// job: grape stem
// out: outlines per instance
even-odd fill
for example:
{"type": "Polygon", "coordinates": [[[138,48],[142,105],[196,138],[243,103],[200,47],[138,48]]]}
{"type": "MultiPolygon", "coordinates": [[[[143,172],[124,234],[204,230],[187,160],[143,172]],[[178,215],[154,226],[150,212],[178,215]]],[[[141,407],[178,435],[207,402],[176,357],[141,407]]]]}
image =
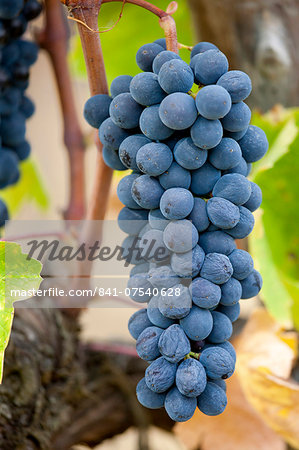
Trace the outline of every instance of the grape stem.
{"type": "Polygon", "coordinates": [[[97,13],[99,13],[101,4],[115,2],[129,3],[143,8],[149,11],[159,17],[159,23],[165,34],[167,49],[176,53],[178,53],[178,43],[177,38],[176,25],[172,15],[177,10],[177,2],[173,1],[168,5],[167,12],[144,0],[99,0],[95,1],[89,0],[61,0],[63,4],[69,7],[75,19],[76,20],[80,20],[93,30],[98,30],[97,22],[94,27],[84,19],[78,17],[78,11],[83,12],[93,9],[97,9],[97,13]]]}
{"type": "Polygon", "coordinates": [[[186,358],[188,358],[192,357],[198,360],[200,356],[200,353],[190,352],[186,355],[186,358]]]}
{"type": "Polygon", "coordinates": [[[69,160],[70,173],[69,177],[70,189],[70,194],[68,206],[64,212],[64,218],[67,220],[77,220],[83,218],[85,211],[85,180],[83,167],[85,149],[83,136],[77,116],[72,88],[71,78],[67,62],[67,44],[68,36],[66,26],[63,18],[61,6],[56,0],[45,0],[45,27],[36,37],[39,44],[48,54],[54,71],[60,102],[61,109],[64,125],[64,142],[66,147],[69,160]]]}

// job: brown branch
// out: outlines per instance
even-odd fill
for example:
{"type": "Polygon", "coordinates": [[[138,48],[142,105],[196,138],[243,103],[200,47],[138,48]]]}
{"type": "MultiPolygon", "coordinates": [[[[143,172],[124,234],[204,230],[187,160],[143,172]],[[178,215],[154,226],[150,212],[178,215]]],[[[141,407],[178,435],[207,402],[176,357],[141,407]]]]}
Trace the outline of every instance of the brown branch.
{"type": "Polygon", "coordinates": [[[59,96],[64,125],[64,140],[68,154],[70,170],[70,193],[69,204],[64,214],[65,220],[73,220],[82,219],[85,211],[85,191],[84,168],[84,141],[77,116],[72,89],[71,78],[67,62],[67,31],[63,16],[61,6],[57,0],[45,0],[45,13],[46,21],[44,30],[38,36],[38,41],[42,48],[46,50],[50,58],[55,75],[59,96]]]}

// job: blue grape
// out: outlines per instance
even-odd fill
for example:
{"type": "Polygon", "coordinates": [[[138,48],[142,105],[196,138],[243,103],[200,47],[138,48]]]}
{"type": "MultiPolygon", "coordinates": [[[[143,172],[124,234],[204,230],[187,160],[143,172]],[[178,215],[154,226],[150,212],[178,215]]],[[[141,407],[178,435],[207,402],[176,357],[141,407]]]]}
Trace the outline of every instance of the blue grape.
{"type": "Polygon", "coordinates": [[[221,76],[228,71],[228,61],[225,55],[220,51],[215,49],[211,49],[201,53],[197,56],[194,70],[194,74],[196,78],[201,84],[208,85],[216,83],[221,76]]]}
{"type": "Polygon", "coordinates": [[[160,353],[158,345],[159,340],[163,332],[162,328],[151,326],[142,331],[137,340],[136,345],[136,349],[138,354],[140,358],[146,361],[152,361],[160,356],[160,353]]]}
{"type": "Polygon", "coordinates": [[[152,71],[152,66],[154,58],[161,52],[164,51],[164,47],[155,43],[144,44],[141,48],[140,47],[136,55],[136,60],[137,64],[142,71],[148,72],[152,71]]]}
{"type": "Polygon", "coordinates": [[[240,249],[236,249],[228,256],[233,268],[233,277],[240,281],[241,280],[243,280],[248,277],[253,270],[254,266],[253,260],[250,254],[244,250],[240,249]]]}
{"type": "Polygon", "coordinates": [[[193,72],[187,63],[186,63],[180,59],[172,59],[172,60],[165,62],[160,69],[158,77],[159,83],[163,90],[169,94],[179,92],[187,93],[192,87],[194,82],[194,77],[193,72]]]}
{"type": "Polygon", "coordinates": [[[168,219],[182,219],[188,216],[191,212],[193,208],[194,204],[194,199],[192,194],[187,189],[179,188],[172,188],[165,191],[161,197],[160,202],[160,208],[163,215],[168,219]]]}
{"type": "Polygon", "coordinates": [[[144,173],[152,176],[156,176],[160,175],[166,171],[170,167],[173,160],[173,155],[171,151],[167,145],[160,143],[151,142],[141,147],[138,151],[136,156],[136,160],[138,168],[144,173]]]}
{"type": "Polygon", "coordinates": [[[109,117],[109,109],[112,98],[105,94],[99,94],[93,96],[87,100],[84,106],[84,112],[83,112],[85,120],[87,121],[89,125],[95,128],[99,128],[103,121],[109,117]]]}
{"type": "Polygon", "coordinates": [[[176,372],[176,385],[181,394],[191,398],[196,397],[202,393],[206,387],[207,381],[206,373],[204,368],[202,364],[198,361],[193,358],[189,358],[181,362],[176,372]]]}
{"type": "Polygon", "coordinates": [[[120,75],[113,80],[110,87],[110,90],[112,98],[114,98],[121,93],[130,92],[130,84],[133,78],[132,76],[128,75],[120,75]]]}
{"type": "Polygon", "coordinates": [[[235,367],[234,361],[228,352],[224,349],[220,347],[216,346],[214,347],[210,347],[203,350],[200,356],[200,361],[206,371],[207,377],[211,379],[211,380],[220,378],[225,379],[231,377],[234,371],[235,367]]]}
{"type": "Polygon", "coordinates": [[[227,281],[227,282],[221,285],[221,296],[220,303],[225,306],[230,306],[235,304],[240,300],[242,293],[242,287],[240,283],[236,278],[232,277],[227,281]]]}
{"type": "Polygon", "coordinates": [[[228,256],[236,247],[236,245],[233,238],[226,233],[217,229],[216,231],[208,231],[204,233],[200,234],[199,241],[200,245],[206,253],[221,253],[228,256]]]}
{"type": "Polygon", "coordinates": [[[262,192],[259,186],[255,183],[251,181],[250,180],[251,190],[251,194],[248,200],[243,206],[247,208],[249,211],[253,212],[260,207],[260,206],[262,202],[262,192]]]}
{"type": "Polygon", "coordinates": [[[24,0],[13,0],[15,1],[9,0],[1,0],[0,5],[0,18],[3,19],[11,19],[17,16],[21,11],[24,5],[24,0]]]}
{"type": "Polygon", "coordinates": [[[155,57],[152,67],[153,68],[153,72],[158,75],[163,64],[174,59],[181,59],[180,56],[175,53],[171,51],[166,50],[161,52],[155,57]]]}
{"type": "Polygon", "coordinates": [[[200,411],[206,415],[213,416],[219,415],[225,410],[227,403],[227,399],[225,391],[221,387],[216,384],[212,382],[208,382],[206,387],[204,391],[197,399],[197,405],[200,411]]]}
{"type": "Polygon", "coordinates": [[[191,133],[191,137],[195,145],[203,149],[210,149],[218,145],[222,139],[223,133],[223,129],[221,123],[218,119],[214,120],[209,120],[202,117],[199,117],[191,128],[190,133],[191,133]]]}
{"type": "Polygon", "coordinates": [[[117,195],[120,201],[126,206],[132,209],[140,209],[141,207],[133,200],[131,192],[132,185],[133,183],[139,176],[138,174],[130,174],[121,179],[117,187],[117,195]]]}
{"type": "Polygon", "coordinates": [[[178,164],[182,167],[189,170],[194,170],[199,168],[203,166],[207,159],[208,154],[206,150],[198,148],[193,142],[190,137],[185,137],[177,142],[174,148],[174,157],[178,164]]]}
{"type": "Polygon", "coordinates": [[[201,308],[208,309],[213,308],[218,305],[221,297],[221,291],[219,286],[203,278],[199,277],[193,280],[189,288],[192,298],[193,303],[197,306],[201,308]]]}
{"type": "Polygon", "coordinates": [[[226,130],[224,132],[225,137],[229,137],[237,141],[238,141],[244,136],[248,129],[248,126],[243,129],[239,131],[235,132],[233,132],[226,130]]]}
{"type": "Polygon", "coordinates": [[[4,115],[7,116],[18,111],[19,108],[21,103],[21,94],[20,90],[14,87],[12,87],[8,86],[8,87],[2,89],[0,100],[0,114],[4,116],[4,115]]]}
{"type": "Polygon", "coordinates": [[[160,352],[164,357],[168,361],[172,363],[177,363],[183,359],[191,350],[189,339],[188,339],[181,326],[177,324],[173,324],[165,330],[163,331],[159,340],[159,348],[160,352]]]}
{"type": "Polygon", "coordinates": [[[150,270],[149,275],[149,280],[151,284],[155,287],[159,289],[167,289],[172,287],[180,283],[180,279],[171,268],[171,267],[164,265],[166,266],[161,266],[150,270]]]}
{"type": "Polygon", "coordinates": [[[9,215],[7,207],[4,202],[0,199],[0,227],[3,227],[5,225],[5,221],[9,220],[9,215]]]}
{"type": "Polygon", "coordinates": [[[173,162],[169,168],[162,174],[160,175],[159,180],[161,186],[165,189],[175,188],[178,187],[186,189],[190,188],[191,180],[191,175],[189,171],[185,169],[175,162],[173,162]]]}
{"type": "Polygon", "coordinates": [[[154,178],[147,175],[142,175],[137,178],[134,182],[132,186],[132,197],[142,208],[147,209],[154,209],[159,207],[160,199],[164,191],[158,181],[154,178]]]}
{"type": "Polygon", "coordinates": [[[238,207],[230,201],[220,197],[213,197],[207,201],[207,213],[210,220],[214,225],[220,228],[225,229],[231,229],[235,227],[238,223],[240,219],[240,212],[238,207]]]}
{"type": "Polygon", "coordinates": [[[152,228],[157,229],[163,231],[168,224],[169,222],[164,216],[161,212],[159,208],[157,209],[153,209],[149,211],[148,218],[149,224],[151,227],[152,228]]]}
{"type": "Polygon", "coordinates": [[[175,146],[180,139],[185,136],[184,132],[182,131],[176,131],[171,137],[163,141],[171,150],[174,150],[175,146]]]}
{"type": "Polygon", "coordinates": [[[225,391],[226,393],[227,388],[225,380],[224,380],[220,378],[221,379],[213,380],[212,379],[213,384],[215,384],[225,391]]]}
{"type": "Polygon", "coordinates": [[[240,174],[246,177],[248,173],[248,167],[246,162],[244,158],[241,155],[240,161],[237,165],[230,169],[226,170],[223,171],[223,174],[236,173],[240,174]]]}
{"type": "Polygon", "coordinates": [[[13,148],[13,150],[16,154],[19,160],[22,161],[28,158],[30,154],[31,150],[31,148],[30,144],[26,141],[24,141],[24,142],[16,147],[13,148]]]}
{"type": "Polygon", "coordinates": [[[159,394],[154,392],[147,387],[145,380],[143,377],[137,385],[136,392],[137,398],[140,403],[145,407],[151,409],[158,409],[163,407],[164,405],[166,394],[164,393],[159,394]]]}
{"type": "Polygon", "coordinates": [[[166,41],[166,39],[164,38],[160,38],[156,40],[155,39],[154,43],[159,45],[165,49],[167,48],[166,41]]]}
{"type": "Polygon", "coordinates": [[[35,110],[35,106],[31,99],[28,97],[24,95],[23,95],[20,103],[19,110],[28,120],[34,114],[35,110]]]}
{"type": "Polygon", "coordinates": [[[145,309],[141,309],[137,311],[130,317],[128,324],[128,328],[131,335],[135,340],[137,340],[140,334],[147,328],[151,326],[152,326],[152,322],[150,321],[148,317],[147,310],[145,309]]]}
{"type": "Polygon", "coordinates": [[[227,233],[231,235],[233,238],[238,239],[242,239],[246,237],[252,232],[255,222],[255,220],[253,214],[246,208],[242,206],[241,205],[239,209],[240,211],[240,219],[238,223],[233,229],[229,230],[227,230],[227,233]]]}
{"type": "Polygon", "coordinates": [[[262,287],[263,282],[262,278],[260,274],[257,270],[254,269],[246,278],[240,281],[240,282],[242,286],[242,299],[246,299],[251,298],[258,295],[262,287]]]}
{"type": "Polygon", "coordinates": [[[224,306],[226,305],[219,305],[218,309],[216,310],[226,315],[230,320],[233,324],[239,317],[240,313],[240,305],[238,301],[236,304],[232,305],[224,306]]]}
{"type": "Polygon", "coordinates": [[[163,239],[163,232],[159,230],[155,229],[151,229],[144,233],[139,244],[140,249],[142,249],[141,254],[143,258],[149,261],[158,262],[165,261],[169,254],[169,250],[165,247],[163,239]]]}
{"type": "Polygon", "coordinates": [[[136,156],[139,149],[143,146],[151,142],[148,138],[141,134],[135,134],[137,135],[132,135],[125,138],[121,143],[119,147],[119,157],[124,166],[130,169],[135,170],[139,170],[136,161],[136,156]]]}
{"type": "Polygon", "coordinates": [[[17,44],[20,54],[20,58],[25,64],[29,66],[34,64],[37,61],[39,49],[38,45],[34,42],[20,39],[16,41],[16,46],[17,44]]]}
{"type": "Polygon", "coordinates": [[[159,297],[158,303],[161,314],[168,318],[173,319],[180,319],[188,315],[190,311],[192,304],[191,296],[187,287],[180,284],[178,284],[168,290],[159,297]],[[179,291],[179,295],[176,295],[176,291],[179,291]]]}
{"type": "MultiPolygon", "coordinates": [[[[251,193],[251,184],[247,178],[239,174],[235,173],[233,174],[227,174],[221,177],[215,184],[212,192],[213,196],[217,197],[221,197],[228,200],[236,205],[241,205],[247,202],[250,197],[251,193]]],[[[191,186],[192,189],[192,183],[191,186]]]]}
{"type": "MultiPolygon", "coordinates": [[[[130,264],[141,264],[146,261],[141,257],[141,252],[139,248],[138,247],[138,241],[135,235],[128,235],[123,241],[121,246],[122,252],[122,256],[125,261],[130,264]]],[[[141,273],[140,277],[144,277],[144,273],[139,272],[139,274],[141,273]]]]}
{"type": "Polygon", "coordinates": [[[222,125],[224,129],[233,132],[237,132],[242,130],[248,126],[250,122],[251,116],[251,111],[249,107],[243,101],[238,103],[233,103],[231,108],[228,114],[222,119],[221,118],[222,125]]]}
{"type": "Polygon", "coordinates": [[[205,41],[197,43],[192,49],[191,52],[191,58],[198,54],[205,52],[212,49],[218,50],[218,48],[213,44],[209,42],[203,42],[205,41]]]}
{"type": "Polygon", "coordinates": [[[188,252],[181,254],[180,252],[179,254],[173,253],[171,260],[171,265],[172,269],[175,273],[181,277],[186,277],[191,278],[196,276],[199,272],[203,263],[205,256],[205,254],[202,248],[197,245],[193,249],[188,252]]]}
{"type": "Polygon", "coordinates": [[[104,147],[111,150],[118,150],[120,145],[124,139],[128,137],[129,133],[123,129],[119,127],[109,118],[102,123],[99,129],[99,136],[100,140],[104,147]]]}
{"type": "Polygon", "coordinates": [[[165,329],[172,325],[174,322],[174,320],[166,317],[161,313],[158,307],[158,303],[159,299],[157,296],[153,296],[155,297],[152,297],[148,305],[147,312],[148,317],[150,321],[152,324],[161,328],[165,329]]]}
{"type": "Polygon", "coordinates": [[[118,216],[118,225],[121,230],[130,235],[137,235],[143,227],[147,219],[148,213],[144,209],[139,210],[135,210],[125,207],[121,209],[121,210],[118,216]]]}
{"type": "Polygon", "coordinates": [[[8,116],[2,116],[0,124],[0,132],[2,139],[3,145],[9,147],[14,147],[20,145],[24,141],[25,137],[26,129],[25,122],[26,118],[22,113],[17,112],[12,115],[8,116]]]}
{"type": "Polygon", "coordinates": [[[221,86],[227,90],[231,96],[232,102],[237,103],[235,102],[240,102],[244,100],[249,96],[252,89],[252,85],[249,76],[245,73],[241,71],[237,70],[233,70],[228,72],[221,76],[217,82],[217,85],[221,86]]]}
{"type": "Polygon", "coordinates": [[[231,337],[233,329],[232,324],[229,318],[224,314],[217,311],[212,311],[213,325],[213,326],[212,330],[208,337],[208,341],[214,344],[216,344],[221,343],[226,341],[231,337]]]}
{"type": "Polygon", "coordinates": [[[143,273],[147,273],[149,270],[149,263],[145,262],[140,263],[142,264],[138,264],[132,268],[130,272],[130,276],[132,276],[136,274],[143,273]]]}
{"type": "Polygon", "coordinates": [[[167,413],[171,419],[177,422],[184,422],[190,419],[193,415],[195,411],[196,407],[196,398],[192,398],[182,395],[175,386],[171,391],[168,392],[166,396],[164,405],[167,413]]]}
{"type": "Polygon", "coordinates": [[[129,129],[136,128],[139,124],[139,119],[141,114],[144,108],[135,101],[130,93],[122,93],[115,97],[110,104],[109,110],[110,116],[112,120],[115,124],[121,128],[125,129],[129,129]]]}
{"type": "Polygon", "coordinates": [[[195,341],[203,340],[211,333],[213,325],[212,315],[207,309],[203,309],[196,306],[193,306],[189,314],[185,317],[180,320],[180,325],[186,334],[189,338],[195,341]]]}
{"type": "MultiPolygon", "coordinates": [[[[207,348],[215,347],[215,345],[218,349],[219,347],[227,351],[230,355],[234,362],[235,364],[236,362],[236,352],[233,346],[229,341],[225,341],[225,342],[214,344],[209,343],[205,343],[203,350],[207,348]]],[[[214,383],[214,380],[213,381],[214,383]]]]}
{"type": "Polygon", "coordinates": [[[268,149],[269,145],[266,135],[264,131],[258,127],[253,125],[250,125],[245,135],[241,138],[239,142],[242,152],[244,159],[249,163],[255,162],[261,159],[266,153],[268,149]]]}
{"type": "Polygon", "coordinates": [[[212,165],[218,169],[223,170],[231,169],[237,166],[241,162],[242,154],[241,149],[238,143],[234,140],[230,138],[223,138],[219,144],[209,152],[209,161],[212,165]]]}
{"type": "Polygon", "coordinates": [[[20,174],[18,164],[18,158],[16,154],[11,150],[5,148],[1,148],[0,153],[0,190],[12,184],[15,184],[19,178],[20,174]]]}
{"type": "Polygon", "coordinates": [[[126,168],[122,163],[119,158],[119,155],[117,150],[111,150],[110,148],[104,147],[103,148],[102,153],[103,159],[106,165],[112,169],[115,170],[122,171],[127,170],[127,166],[126,168]]]}
{"type": "Polygon", "coordinates": [[[206,255],[200,274],[200,276],[216,284],[223,284],[228,281],[231,276],[232,276],[233,270],[232,266],[228,257],[224,255],[217,253],[210,253],[206,255]]]}
{"type": "Polygon", "coordinates": [[[130,84],[130,92],[135,101],[144,106],[148,106],[160,103],[166,94],[162,89],[159,84],[157,75],[151,72],[144,72],[136,75],[133,79],[130,84]]]}
{"type": "Polygon", "coordinates": [[[140,117],[140,128],[144,135],[153,140],[165,140],[173,134],[173,130],[171,129],[162,122],[159,113],[159,105],[154,105],[144,109],[140,117]]]}
{"type": "Polygon", "coordinates": [[[214,85],[210,85],[202,88],[198,93],[196,97],[196,104],[199,114],[205,118],[213,120],[223,118],[230,110],[232,103],[231,98],[229,94],[225,89],[220,86],[214,85]]]}
{"type": "Polygon", "coordinates": [[[149,389],[157,393],[162,393],[166,391],[174,384],[176,375],[177,365],[172,363],[168,361],[162,356],[157,359],[150,364],[147,368],[145,372],[145,381],[149,389]]]}
{"type": "Polygon", "coordinates": [[[188,220],[192,221],[193,224],[199,232],[203,232],[204,231],[209,227],[210,223],[207,213],[206,204],[205,200],[204,200],[200,198],[194,198],[194,205],[192,210],[189,216],[188,215],[188,220]]]}
{"type": "Polygon", "coordinates": [[[166,126],[174,130],[183,130],[188,128],[193,125],[197,117],[197,111],[194,99],[187,94],[181,92],[177,92],[169,95],[163,99],[160,105],[159,110],[159,114],[162,121],[166,126]]]}
{"type": "Polygon", "coordinates": [[[172,251],[176,253],[183,253],[187,252],[193,248],[197,244],[198,238],[198,232],[194,225],[188,220],[174,220],[168,224],[164,231],[163,236],[164,242],[167,248],[172,251]]]}
{"type": "Polygon", "coordinates": [[[190,189],[193,194],[198,195],[206,195],[210,193],[213,189],[216,183],[221,177],[221,171],[215,168],[211,165],[209,163],[205,163],[202,167],[198,169],[193,171],[191,175],[191,184],[190,189]]]}
{"type": "Polygon", "coordinates": [[[127,285],[127,287],[130,291],[130,298],[136,302],[140,303],[144,303],[148,302],[151,298],[152,287],[148,280],[148,278],[147,274],[143,273],[139,273],[129,278],[127,285]]]}

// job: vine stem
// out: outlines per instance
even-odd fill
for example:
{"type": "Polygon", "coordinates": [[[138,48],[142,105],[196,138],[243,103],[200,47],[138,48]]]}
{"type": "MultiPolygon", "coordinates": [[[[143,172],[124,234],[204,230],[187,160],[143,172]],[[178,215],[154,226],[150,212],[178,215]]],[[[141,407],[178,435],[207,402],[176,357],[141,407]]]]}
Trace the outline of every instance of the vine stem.
{"type": "Polygon", "coordinates": [[[68,38],[66,25],[62,14],[63,12],[61,6],[57,0],[45,0],[45,27],[37,36],[37,40],[39,44],[48,54],[54,71],[60,102],[64,125],[64,142],[67,150],[70,170],[69,181],[70,188],[69,203],[63,215],[66,220],[78,220],[83,218],[85,211],[85,193],[84,160],[85,148],[84,141],[76,111],[72,88],[71,78],[67,62],[67,42],[68,38]]]}

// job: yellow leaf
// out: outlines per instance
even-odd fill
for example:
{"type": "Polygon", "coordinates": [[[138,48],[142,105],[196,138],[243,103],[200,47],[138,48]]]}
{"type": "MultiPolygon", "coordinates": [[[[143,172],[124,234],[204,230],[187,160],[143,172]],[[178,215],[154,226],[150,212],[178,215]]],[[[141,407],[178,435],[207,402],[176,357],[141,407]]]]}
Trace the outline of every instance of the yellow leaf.
{"type": "Polygon", "coordinates": [[[299,384],[290,379],[293,364],[297,356],[296,350],[298,346],[298,334],[283,330],[279,324],[269,316],[265,310],[258,310],[253,314],[238,340],[237,351],[238,351],[237,370],[246,397],[269,426],[295,448],[299,448],[299,384]]]}

